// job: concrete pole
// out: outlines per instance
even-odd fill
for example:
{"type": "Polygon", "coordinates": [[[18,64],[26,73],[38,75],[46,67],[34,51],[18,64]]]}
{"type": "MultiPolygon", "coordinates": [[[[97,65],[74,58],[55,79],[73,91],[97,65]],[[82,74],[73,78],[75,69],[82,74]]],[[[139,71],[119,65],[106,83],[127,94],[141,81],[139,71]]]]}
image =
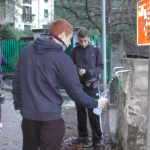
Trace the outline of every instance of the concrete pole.
{"type": "Polygon", "coordinates": [[[104,63],[103,78],[103,91],[107,90],[106,89],[107,82],[106,71],[106,65],[107,67],[106,60],[106,15],[105,11],[106,13],[105,8],[105,0],[102,0],[102,42],[103,56],[104,63]]]}
{"type": "Polygon", "coordinates": [[[149,47],[149,58],[148,65],[149,63],[148,67],[149,71],[148,69],[148,103],[147,116],[147,147],[146,145],[147,148],[145,149],[150,150],[150,45],[149,47]]]}

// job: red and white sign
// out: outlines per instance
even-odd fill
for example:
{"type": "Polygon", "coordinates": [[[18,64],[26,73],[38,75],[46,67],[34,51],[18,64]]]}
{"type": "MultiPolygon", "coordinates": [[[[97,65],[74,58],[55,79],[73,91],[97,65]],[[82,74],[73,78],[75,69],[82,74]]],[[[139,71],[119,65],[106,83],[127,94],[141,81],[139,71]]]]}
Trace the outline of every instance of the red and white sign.
{"type": "Polygon", "coordinates": [[[146,45],[144,46],[150,45],[150,0],[143,0],[137,3],[137,44],[138,46],[142,46],[146,45]]]}

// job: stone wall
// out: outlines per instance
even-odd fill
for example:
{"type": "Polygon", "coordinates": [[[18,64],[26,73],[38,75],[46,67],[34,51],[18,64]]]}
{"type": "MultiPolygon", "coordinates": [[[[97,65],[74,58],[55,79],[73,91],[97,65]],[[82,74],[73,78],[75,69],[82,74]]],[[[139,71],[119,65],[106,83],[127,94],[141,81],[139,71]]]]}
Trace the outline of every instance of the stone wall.
{"type": "Polygon", "coordinates": [[[148,90],[148,60],[144,59],[122,59],[122,64],[124,68],[124,69],[133,70],[129,73],[124,73],[120,74],[120,79],[119,84],[120,88],[119,99],[119,110],[118,131],[118,139],[117,150],[146,150],[146,144],[147,114],[147,110],[148,90]]]}

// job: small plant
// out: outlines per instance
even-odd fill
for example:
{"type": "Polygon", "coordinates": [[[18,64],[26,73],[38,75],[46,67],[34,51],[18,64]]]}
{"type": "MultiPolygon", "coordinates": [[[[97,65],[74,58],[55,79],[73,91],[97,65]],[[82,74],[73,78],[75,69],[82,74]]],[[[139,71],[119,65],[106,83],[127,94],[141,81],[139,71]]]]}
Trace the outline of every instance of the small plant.
{"type": "Polygon", "coordinates": [[[0,35],[1,39],[6,39],[4,40],[13,39],[17,39],[17,37],[14,31],[11,26],[4,25],[6,26],[2,27],[4,28],[0,30],[0,35]]]}

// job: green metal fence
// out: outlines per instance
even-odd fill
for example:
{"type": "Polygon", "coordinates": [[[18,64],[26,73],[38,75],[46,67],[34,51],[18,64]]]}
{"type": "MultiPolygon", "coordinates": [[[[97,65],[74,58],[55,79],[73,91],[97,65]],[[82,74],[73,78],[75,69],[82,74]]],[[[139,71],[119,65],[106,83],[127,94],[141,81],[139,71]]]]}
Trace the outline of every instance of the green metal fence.
{"type": "Polygon", "coordinates": [[[20,43],[19,49],[20,53],[20,55],[22,51],[26,45],[30,43],[31,42],[26,42],[24,43],[20,43]]]}
{"type": "MultiPolygon", "coordinates": [[[[7,60],[7,64],[2,67],[4,73],[9,72],[7,73],[11,72],[14,72],[14,70],[20,55],[23,49],[29,42],[21,43],[20,44],[20,40],[1,40],[1,53],[6,59],[7,60]]],[[[91,38],[90,40],[93,46],[94,45],[100,47],[102,51],[102,36],[101,38],[99,37],[94,37],[96,36],[92,37],[91,38]]],[[[107,81],[109,84],[109,70],[110,66],[109,57],[109,36],[107,39],[107,52],[106,50],[107,56],[107,81]]],[[[71,41],[71,44],[65,52],[68,56],[70,52],[70,51],[73,47],[73,38],[71,41]]],[[[103,81],[103,73],[101,73],[100,78],[101,84],[103,81]]]]}
{"type": "Polygon", "coordinates": [[[14,71],[19,58],[21,53],[23,49],[29,42],[21,43],[20,44],[20,40],[1,40],[1,53],[5,58],[7,62],[7,64],[2,67],[2,71],[6,73],[9,73],[14,71]]]}
{"type": "Polygon", "coordinates": [[[19,49],[20,41],[14,40],[1,40],[1,53],[5,58],[7,62],[7,64],[2,67],[2,71],[5,72],[13,72],[14,70],[20,55],[19,49]]]}

